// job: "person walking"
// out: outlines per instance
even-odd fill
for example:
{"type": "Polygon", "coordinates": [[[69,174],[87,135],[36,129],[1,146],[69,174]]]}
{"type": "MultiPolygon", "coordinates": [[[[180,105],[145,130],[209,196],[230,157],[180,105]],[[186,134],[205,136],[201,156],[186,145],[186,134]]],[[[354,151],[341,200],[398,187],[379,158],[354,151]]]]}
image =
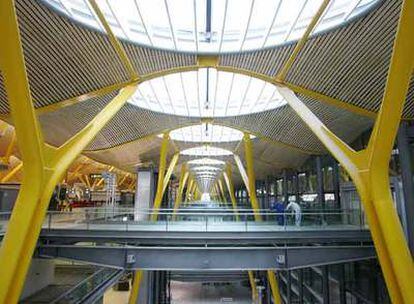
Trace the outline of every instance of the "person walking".
{"type": "Polygon", "coordinates": [[[286,212],[290,211],[294,213],[295,215],[295,224],[296,226],[300,226],[301,224],[302,213],[301,212],[301,208],[299,204],[295,202],[291,202],[286,206],[285,210],[286,212]]]}

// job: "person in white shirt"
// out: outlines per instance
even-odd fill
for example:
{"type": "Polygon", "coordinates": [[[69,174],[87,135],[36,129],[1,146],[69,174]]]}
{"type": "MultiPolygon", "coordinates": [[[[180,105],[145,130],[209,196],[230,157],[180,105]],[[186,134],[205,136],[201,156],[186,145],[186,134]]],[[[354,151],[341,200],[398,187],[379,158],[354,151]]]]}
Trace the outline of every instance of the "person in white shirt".
{"type": "Polygon", "coordinates": [[[302,216],[301,212],[301,208],[299,204],[295,202],[291,202],[286,206],[285,211],[292,211],[295,215],[295,224],[296,226],[300,226],[301,224],[301,220],[302,216]]]}

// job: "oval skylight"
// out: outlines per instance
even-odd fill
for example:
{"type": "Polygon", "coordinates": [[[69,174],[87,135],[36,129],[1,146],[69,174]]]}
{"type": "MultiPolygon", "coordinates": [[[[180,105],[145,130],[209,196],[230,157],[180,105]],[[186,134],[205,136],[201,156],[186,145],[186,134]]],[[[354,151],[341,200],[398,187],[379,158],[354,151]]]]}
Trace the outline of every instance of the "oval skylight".
{"type": "MultiPolygon", "coordinates": [[[[107,21],[115,35],[125,40],[152,47],[182,51],[206,53],[235,52],[250,50],[279,45],[300,38],[323,0],[172,0],[96,0],[107,21]]],[[[331,0],[330,4],[315,29],[315,33],[328,30],[368,11],[378,0],[331,0]]],[[[89,27],[102,31],[103,28],[90,5],[88,0],[42,0],[70,18],[89,27]]]]}
{"type": "Polygon", "coordinates": [[[221,165],[225,165],[225,162],[221,160],[209,158],[199,158],[201,159],[196,159],[189,161],[188,162],[189,165],[215,165],[219,166],[221,165]]]}
{"type": "Polygon", "coordinates": [[[182,156],[183,155],[192,156],[229,156],[233,154],[231,151],[224,149],[216,147],[206,145],[204,146],[200,146],[187,149],[181,151],[182,156]]]}
{"type": "Polygon", "coordinates": [[[199,125],[189,126],[174,130],[170,132],[170,138],[177,141],[196,142],[210,143],[219,142],[225,142],[240,141],[243,137],[243,133],[235,129],[223,126],[214,125],[207,123],[203,123],[199,125]]]}
{"type": "Polygon", "coordinates": [[[189,117],[224,117],[241,115],[260,112],[281,107],[287,103],[279,93],[276,87],[272,84],[259,79],[240,74],[228,72],[218,71],[213,68],[204,68],[197,71],[191,71],[172,74],[147,81],[139,85],[136,92],[128,102],[139,107],[162,113],[171,114],[189,117]]]}
{"type": "Polygon", "coordinates": [[[217,171],[221,170],[220,168],[212,166],[200,166],[192,168],[193,171],[217,171]]]}

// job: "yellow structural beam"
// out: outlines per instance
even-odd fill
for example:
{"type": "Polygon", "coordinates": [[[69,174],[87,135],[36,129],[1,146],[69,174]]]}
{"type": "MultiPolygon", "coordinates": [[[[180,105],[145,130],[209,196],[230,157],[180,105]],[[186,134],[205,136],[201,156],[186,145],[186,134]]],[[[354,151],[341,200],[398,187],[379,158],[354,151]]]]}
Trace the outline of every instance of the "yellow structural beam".
{"type": "Polygon", "coordinates": [[[128,300],[128,304],[137,304],[137,300],[139,295],[139,292],[143,276],[143,274],[144,274],[142,270],[138,270],[134,272],[134,276],[133,283],[131,287],[131,292],[128,300]]]}
{"type": "Polygon", "coordinates": [[[244,133],[243,139],[245,148],[245,155],[247,175],[247,183],[246,188],[248,188],[249,195],[251,204],[254,214],[255,220],[260,221],[262,220],[261,215],[256,212],[260,209],[256,193],[256,188],[255,183],[256,179],[255,177],[254,166],[253,149],[250,134],[244,133]]]}
{"type": "Polygon", "coordinates": [[[189,180],[189,184],[187,188],[186,195],[186,201],[187,203],[190,199],[190,196],[192,189],[194,181],[192,177],[190,175],[189,180]]]}
{"type": "Polygon", "coordinates": [[[94,98],[100,97],[123,88],[130,85],[137,85],[139,81],[126,81],[128,82],[119,83],[107,86],[87,93],[58,102],[42,107],[36,109],[36,114],[39,115],[47,113],[56,111],[60,109],[80,103],[88,100],[94,98]]]}
{"type": "Polygon", "coordinates": [[[164,196],[165,191],[167,187],[173,171],[178,161],[179,157],[179,153],[178,152],[173,155],[173,156],[167,171],[164,177],[163,184],[162,193],[164,196]]]}
{"type": "MultiPolygon", "coordinates": [[[[158,171],[158,175],[156,195],[154,200],[153,207],[153,212],[150,218],[152,221],[156,221],[158,217],[159,209],[161,205],[165,189],[166,189],[164,185],[167,184],[170,177],[167,178],[168,172],[171,175],[176,163],[178,160],[178,155],[177,153],[174,155],[167,173],[165,175],[168,150],[168,146],[170,138],[168,132],[163,134],[163,136],[160,151],[160,155],[158,171]]],[[[138,296],[141,281],[143,274],[143,270],[136,270],[134,273],[134,282],[129,299],[129,303],[136,303],[138,296]]]]}
{"type": "Polygon", "coordinates": [[[120,59],[123,63],[128,71],[130,75],[131,79],[136,79],[139,77],[138,76],[124,49],[121,44],[117,38],[114,34],[110,26],[101,10],[95,0],[89,0],[90,3],[95,13],[99,19],[107,34],[112,45],[120,59]]]}
{"type": "Polygon", "coordinates": [[[248,275],[249,281],[251,287],[252,293],[252,298],[253,302],[256,302],[258,297],[258,292],[254,276],[253,271],[248,271],[248,275]]]}
{"type": "Polygon", "coordinates": [[[167,159],[168,149],[168,145],[170,137],[168,132],[163,134],[162,142],[161,144],[159,164],[158,171],[158,178],[156,195],[154,200],[153,207],[153,214],[151,215],[151,219],[152,221],[156,221],[158,217],[159,208],[160,208],[162,202],[164,185],[164,179],[167,159]]]}
{"type": "Polygon", "coordinates": [[[414,290],[411,285],[414,277],[414,264],[406,242],[400,222],[394,206],[389,184],[389,162],[400,120],[414,65],[414,41],[411,36],[414,25],[414,1],[405,0],[403,4],[395,40],[386,84],[381,107],[372,132],[367,148],[360,151],[355,151],[328,129],[310,109],[298,99],[294,93],[287,88],[279,88],[280,92],[289,104],[325,146],[347,171],[356,186],[366,213],[374,243],[391,299],[393,303],[414,303],[414,290]]]}
{"type": "Polygon", "coordinates": [[[45,144],[33,104],[27,77],[17,18],[13,0],[0,1],[0,39],[7,47],[0,48],[0,65],[13,121],[23,164],[29,164],[24,167],[22,183],[0,250],[0,263],[2,267],[2,274],[0,278],[0,303],[17,303],[20,295],[50,199],[57,182],[61,180],[68,167],[97,134],[118,111],[135,91],[135,86],[125,88],[89,123],[80,131],[59,148],[53,149],[45,144]]]}
{"type": "MultiPolygon", "coordinates": [[[[245,184],[249,194],[250,200],[254,215],[256,221],[262,221],[262,216],[256,212],[259,208],[259,204],[257,198],[256,191],[254,165],[253,152],[253,148],[250,136],[248,133],[244,133],[243,140],[244,142],[246,166],[247,170],[247,181],[245,180],[245,184]]],[[[268,278],[271,288],[273,299],[276,304],[281,304],[280,292],[275,273],[273,270],[267,270],[267,274],[268,278]]],[[[240,159],[237,160],[241,163],[240,159]]],[[[243,168],[242,164],[239,165],[243,168]]],[[[243,173],[241,172],[241,173],[243,177],[243,173]]]]}
{"type": "Polygon", "coordinates": [[[178,186],[176,199],[174,203],[173,212],[173,219],[175,219],[175,215],[180,206],[182,201],[183,193],[186,183],[188,179],[189,173],[186,167],[186,164],[182,164],[181,167],[179,183],[179,186],[178,186]]]}
{"type": "Polygon", "coordinates": [[[3,183],[5,183],[12,179],[22,168],[23,166],[23,162],[21,162],[13,168],[2,178],[0,182],[3,183]]]}
{"type": "Polygon", "coordinates": [[[226,198],[223,185],[221,178],[219,178],[217,182],[219,190],[221,194],[223,202],[226,202],[226,198]]]}
{"type": "Polygon", "coordinates": [[[300,40],[297,42],[295,47],[292,53],[276,77],[276,80],[280,82],[284,80],[289,70],[293,64],[296,58],[304,46],[308,38],[324,12],[330,1],[331,0],[323,0],[317,12],[313,17],[306,29],[300,40]]]}
{"type": "Polygon", "coordinates": [[[234,184],[233,186],[232,176],[232,172],[231,165],[228,164],[226,167],[226,171],[224,172],[223,173],[224,179],[227,187],[228,193],[229,191],[230,198],[234,212],[235,212],[236,220],[239,221],[240,219],[240,217],[238,213],[237,202],[235,195],[234,184]]]}

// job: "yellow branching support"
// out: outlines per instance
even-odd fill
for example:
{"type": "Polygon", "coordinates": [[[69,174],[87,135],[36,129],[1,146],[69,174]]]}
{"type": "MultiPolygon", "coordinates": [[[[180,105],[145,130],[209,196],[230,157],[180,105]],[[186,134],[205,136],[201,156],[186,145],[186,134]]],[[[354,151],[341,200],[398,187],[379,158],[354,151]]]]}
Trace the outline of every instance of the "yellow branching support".
{"type": "MultiPolygon", "coordinates": [[[[253,149],[250,134],[244,133],[243,140],[245,144],[245,155],[247,171],[247,177],[243,166],[241,162],[240,158],[235,156],[236,163],[239,169],[244,181],[249,194],[250,200],[254,215],[256,221],[262,221],[261,215],[257,213],[259,206],[256,194],[255,176],[254,167],[253,149]]],[[[269,269],[267,272],[268,278],[270,285],[274,302],[277,304],[281,304],[280,292],[275,273],[274,271],[269,269]]]]}
{"type": "Polygon", "coordinates": [[[186,184],[189,174],[185,164],[182,164],[181,167],[180,177],[176,200],[175,199],[173,210],[173,219],[175,219],[175,214],[179,208],[181,204],[182,201],[184,188],[186,184]]]}
{"type": "Polygon", "coordinates": [[[164,177],[163,184],[162,193],[164,194],[167,187],[173,171],[178,161],[179,157],[179,153],[178,152],[174,154],[167,171],[164,177]]]}
{"type": "Polygon", "coordinates": [[[414,65],[414,41],[412,37],[412,30],[414,26],[414,1],[405,0],[403,5],[389,69],[387,81],[381,107],[374,126],[367,149],[355,151],[328,129],[310,109],[298,99],[294,93],[287,88],[278,88],[281,94],[300,117],[348,172],[356,186],[365,210],[376,249],[391,299],[395,303],[414,303],[414,290],[412,286],[414,275],[414,264],[405,239],[398,216],[394,207],[389,184],[389,163],[405,100],[414,65]]]}
{"type": "Polygon", "coordinates": [[[7,47],[0,48],[0,64],[21,155],[24,166],[22,183],[9,224],[0,249],[0,262],[2,266],[2,274],[0,278],[0,303],[17,303],[25,278],[51,196],[57,182],[61,180],[67,169],[74,160],[124,104],[129,97],[135,92],[136,86],[124,88],[100,113],[77,134],[60,147],[55,149],[45,144],[39,124],[34,109],[27,77],[14,2],[10,0],[0,1],[0,39],[7,47]]]}
{"type": "Polygon", "coordinates": [[[293,64],[297,56],[300,52],[304,46],[308,38],[317,24],[323,13],[328,5],[330,1],[331,0],[323,0],[317,12],[313,17],[310,23],[301,38],[297,43],[292,53],[289,58],[284,65],[279,73],[276,78],[279,82],[283,81],[287,74],[290,68],[293,64]]]}
{"type": "Polygon", "coordinates": [[[237,206],[237,202],[234,191],[234,187],[232,179],[232,173],[231,166],[229,165],[227,165],[226,170],[223,174],[224,178],[230,197],[233,209],[235,213],[236,219],[238,222],[240,219],[240,215],[239,217],[237,206]]]}
{"type": "Polygon", "coordinates": [[[12,169],[2,178],[0,182],[3,183],[5,183],[12,179],[22,168],[23,166],[23,162],[21,162],[12,169]]]}
{"type": "Polygon", "coordinates": [[[119,57],[127,69],[130,75],[131,79],[136,79],[139,77],[138,76],[124,49],[121,44],[112,31],[112,30],[104,15],[100,9],[98,3],[97,5],[96,0],[89,0],[90,3],[93,9],[100,21],[106,32],[113,47],[117,53],[119,57]]]}
{"type": "Polygon", "coordinates": [[[151,219],[152,221],[156,221],[158,217],[158,212],[161,205],[164,192],[163,193],[164,185],[164,178],[166,166],[168,149],[169,137],[169,136],[168,132],[163,134],[163,137],[161,145],[160,156],[158,171],[158,176],[156,196],[155,197],[153,207],[153,214],[151,215],[151,219]]]}

